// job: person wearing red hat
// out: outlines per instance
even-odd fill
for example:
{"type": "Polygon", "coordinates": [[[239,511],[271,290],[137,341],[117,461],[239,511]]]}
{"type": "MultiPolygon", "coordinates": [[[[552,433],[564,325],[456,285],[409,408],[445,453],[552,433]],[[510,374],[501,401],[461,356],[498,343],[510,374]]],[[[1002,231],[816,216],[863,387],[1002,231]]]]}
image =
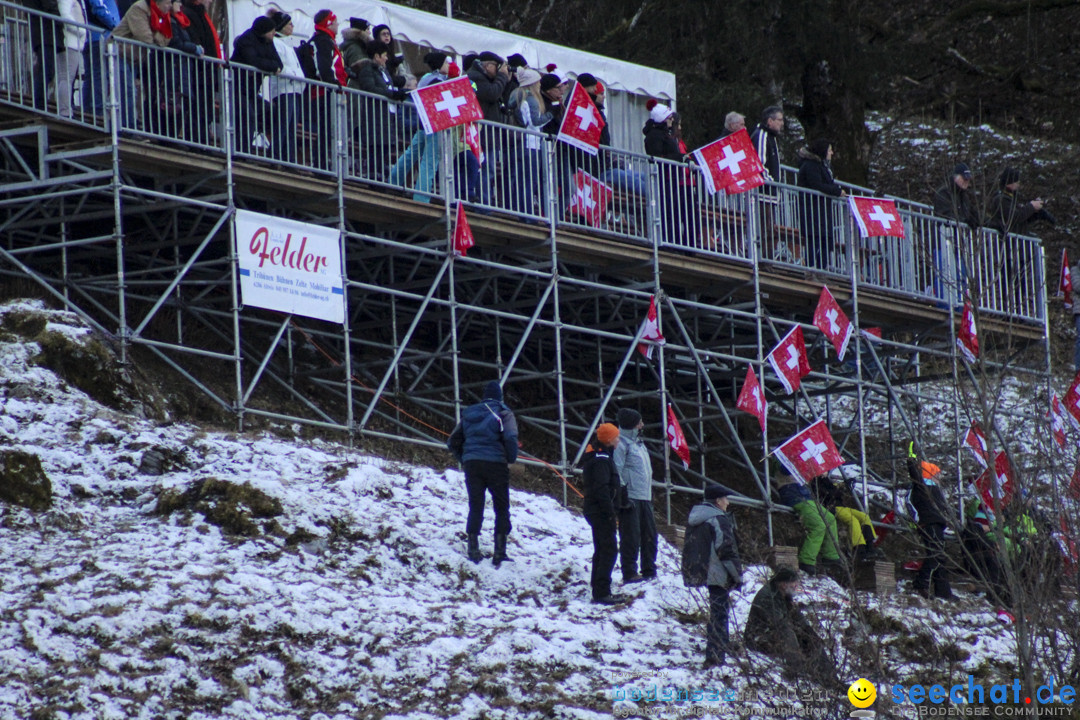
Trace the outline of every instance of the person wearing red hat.
{"type": "Polygon", "coordinates": [[[626,595],[611,594],[611,575],[614,568],[617,553],[616,530],[616,505],[620,492],[620,480],[611,458],[611,453],[618,442],[619,430],[614,424],[604,423],[598,427],[595,442],[587,447],[583,468],[582,478],[584,489],[583,513],[591,528],[594,551],[592,561],[591,584],[592,602],[605,605],[615,605],[627,601],[626,595]]]}

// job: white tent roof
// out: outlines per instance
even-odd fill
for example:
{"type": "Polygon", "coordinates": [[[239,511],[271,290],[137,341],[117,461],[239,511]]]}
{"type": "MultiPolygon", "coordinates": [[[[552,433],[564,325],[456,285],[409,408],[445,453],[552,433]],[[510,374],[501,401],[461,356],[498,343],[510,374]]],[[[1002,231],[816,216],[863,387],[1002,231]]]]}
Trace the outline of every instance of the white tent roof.
{"type": "Polygon", "coordinates": [[[363,17],[373,25],[386,24],[391,28],[394,38],[462,55],[490,50],[504,57],[516,53],[523,55],[531,67],[540,68],[549,63],[558,65],[557,73],[564,78],[587,72],[591,73],[609,87],[640,95],[646,95],[671,101],[676,98],[676,80],[674,74],[501,31],[393,4],[361,0],[230,0],[229,7],[233,37],[249,27],[256,17],[274,6],[292,15],[296,35],[307,38],[314,30],[312,16],[323,7],[333,10],[342,20],[342,27],[348,27],[348,17],[363,17]]]}

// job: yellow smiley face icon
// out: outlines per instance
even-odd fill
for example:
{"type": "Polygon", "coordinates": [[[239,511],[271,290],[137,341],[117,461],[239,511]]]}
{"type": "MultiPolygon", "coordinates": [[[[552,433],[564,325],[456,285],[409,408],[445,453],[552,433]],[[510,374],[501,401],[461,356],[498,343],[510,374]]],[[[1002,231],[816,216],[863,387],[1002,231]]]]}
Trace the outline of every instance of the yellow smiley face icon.
{"type": "Polygon", "coordinates": [[[852,705],[861,709],[866,708],[873,704],[876,699],[876,689],[874,685],[864,678],[860,678],[853,683],[849,688],[848,693],[848,698],[852,705]]]}

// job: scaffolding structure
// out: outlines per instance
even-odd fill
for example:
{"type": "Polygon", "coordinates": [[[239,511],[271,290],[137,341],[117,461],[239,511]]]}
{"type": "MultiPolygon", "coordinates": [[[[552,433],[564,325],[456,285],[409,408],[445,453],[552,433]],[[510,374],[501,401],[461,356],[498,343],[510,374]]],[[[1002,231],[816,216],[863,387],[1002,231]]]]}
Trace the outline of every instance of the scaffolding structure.
{"type": "MultiPolygon", "coordinates": [[[[529,212],[515,213],[480,202],[468,205],[477,247],[464,258],[454,255],[450,240],[457,197],[452,177],[443,177],[433,202],[415,202],[381,179],[350,176],[347,146],[324,172],[304,171],[233,147],[228,111],[230,68],[223,68],[226,136],[219,147],[196,147],[163,135],[125,130],[118,98],[100,118],[62,118],[15,92],[0,97],[0,274],[29,280],[117,343],[123,362],[139,347],[158,358],[243,427],[253,416],[441,448],[463,405],[478,401],[484,383],[497,377],[520,421],[524,458],[570,478],[595,428],[624,406],[641,410],[670,521],[673,492],[699,492],[707,479],[735,480],[746,504],[775,509],[767,454],[793,433],[825,417],[843,457],[883,485],[896,487],[892,467],[902,443],[923,433],[917,407],[931,400],[950,406],[959,439],[972,419],[955,387],[980,387],[956,348],[960,286],[983,271],[983,293],[972,281],[986,370],[1028,375],[1047,386],[1049,361],[1044,261],[1038,240],[1010,235],[993,247],[908,203],[902,213],[913,239],[939,238],[955,263],[940,270],[939,288],[914,293],[899,286],[882,265],[847,226],[833,267],[816,273],[775,249],[781,230],[757,228],[754,191],[741,200],[751,208],[718,244],[694,246],[667,240],[662,216],[664,163],[638,159],[650,188],[632,232],[590,228],[560,208],[554,143],[545,145],[548,192],[529,212]],[[238,208],[339,229],[346,319],[341,325],[242,305],[232,223],[238,208]],[[773,379],[765,357],[795,325],[804,328],[812,371],[796,394],[786,395],[773,379]],[[843,363],[810,320],[822,285],[827,285],[857,328],[843,363]],[[755,370],[770,408],[767,428],[734,407],[748,366],[755,370]],[[654,300],[666,342],[648,358],[640,351],[642,324],[654,300]],[[692,463],[685,469],[664,437],[671,407],[691,448],[692,463]],[[951,381],[952,398],[926,388],[935,380],[951,381]],[[869,408],[887,413],[886,429],[868,419],[869,408]],[[1010,267],[1012,279],[995,277],[991,267],[1010,267]],[[861,331],[880,327],[880,339],[861,331]]],[[[804,189],[780,184],[781,203],[796,205],[804,189]]]]}

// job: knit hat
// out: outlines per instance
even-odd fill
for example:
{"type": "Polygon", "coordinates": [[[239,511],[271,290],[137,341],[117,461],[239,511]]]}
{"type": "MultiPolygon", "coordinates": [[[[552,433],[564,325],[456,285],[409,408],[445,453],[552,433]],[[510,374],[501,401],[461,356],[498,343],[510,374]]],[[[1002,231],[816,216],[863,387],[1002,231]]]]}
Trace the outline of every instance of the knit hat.
{"type": "Polygon", "coordinates": [[[970,169],[968,165],[962,162],[955,165],[953,171],[953,176],[960,175],[964,177],[969,180],[973,177],[970,169]]]}
{"type": "Polygon", "coordinates": [[[541,91],[546,91],[554,88],[562,84],[562,80],[555,74],[544,74],[540,80],[540,87],[541,91]]]}
{"type": "Polygon", "coordinates": [[[637,411],[631,408],[621,408],[618,412],[616,417],[619,428],[626,430],[636,429],[638,424],[642,418],[641,414],[637,411]]]}
{"type": "Polygon", "coordinates": [[[673,113],[670,107],[657,103],[650,111],[650,118],[655,124],[660,124],[666,121],[673,113]]]}
{"type": "Polygon", "coordinates": [[[372,37],[377,41],[380,34],[383,30],[390,30],[389,26],[385,24],[381,24],[376,26],[372,29],[372,37]]]}
{"type": "Polygon", "coordinates": [[[459,77],[461,74],[461,69],[455,62],[451,61],[449,65],[448,72],[448,78],[453,79],[459,77]]]}
{"type": "Polygon", "coordinates": [[[281,11],[270,17],[275,22],[275,30],[280,31],[291,22],[291,16],[288,14],[281,11]]]}
{"type": "Polygon", "coordinates": [[[577,83],[585,88],[590,88],[595,86],[598,82],[595,76],[589,73],[580,73],[576,79],[577,83]]]}
{"type": "Polygon", "coordinates": [[[921,462],[922,477],[925,479],[932,479],[942,472],[938,465],[925,461],[921,462]]]}
{"type": "Polygon", "coordinates": [[[423,61],[432,71],[437,71],[442,67],[449,54],[438,51],[433,51],[428,53],[424,56],[423,61]]]}
{"type": "Polygon", "coordinates": [[[256,18],[251,26],[254,33],[261,36],[276,30],[276,25],[274,20],[265,16],[261,16],[256,18]]]}
{"type": "Polygon", "coordinates": [[[1014,167],[1006,167],[999,179],[999,185],[1003,188],[1010,184],[1019,182],[1020,178],[1020,170],[1014,167]]]}
{"type": "Polygon", "coordinates": [[[501,386],[498,381],[493,380],[487,383],[484,390],[483,399],[485,400],[492,399],[502,401],[503,399],[503,392],[501,386]]]}
{"type": "Polygon", "coordinates": [[[477,59],[482,62],[494,62],[500,65],[504,63],[503,58],[495,53],[490,51],[485,51],[480,53],[477,59]]]}
{"type": "Polygon", "coordinates": [[[365,19],[361,18],[351,17],[349,20],[350,28],[362,31],[366,30],[370,27],[370,23],[365,19]]]}
{"type": "Polygon", "coordinates": [[[524,67],[517,72],[519,87],[527,87],[540,82],[541,78],[540,74],[537,71],[530,68],[524,67]]]}
{"type": "Polygon", "coordinates": [[[529,66],[523,55],[516,53],[511,55],[507,59],[507,63],[510,68],[521,68],[529,66]]]}
{"type": "Polygon", "coordinates": [[[704,496],[705,500],[710,501],[720,498],[727,497],[734,494],[734,492],[720,485],[712,484],[704,489],[704,496]]]}
{"type": "Polygon", "coordinates": [[[618,440],[620,431],[614,424],[608,423],[603,423],[597,429],[596,434],[600,443],[606,447],[613,447],[618,440]]]}

